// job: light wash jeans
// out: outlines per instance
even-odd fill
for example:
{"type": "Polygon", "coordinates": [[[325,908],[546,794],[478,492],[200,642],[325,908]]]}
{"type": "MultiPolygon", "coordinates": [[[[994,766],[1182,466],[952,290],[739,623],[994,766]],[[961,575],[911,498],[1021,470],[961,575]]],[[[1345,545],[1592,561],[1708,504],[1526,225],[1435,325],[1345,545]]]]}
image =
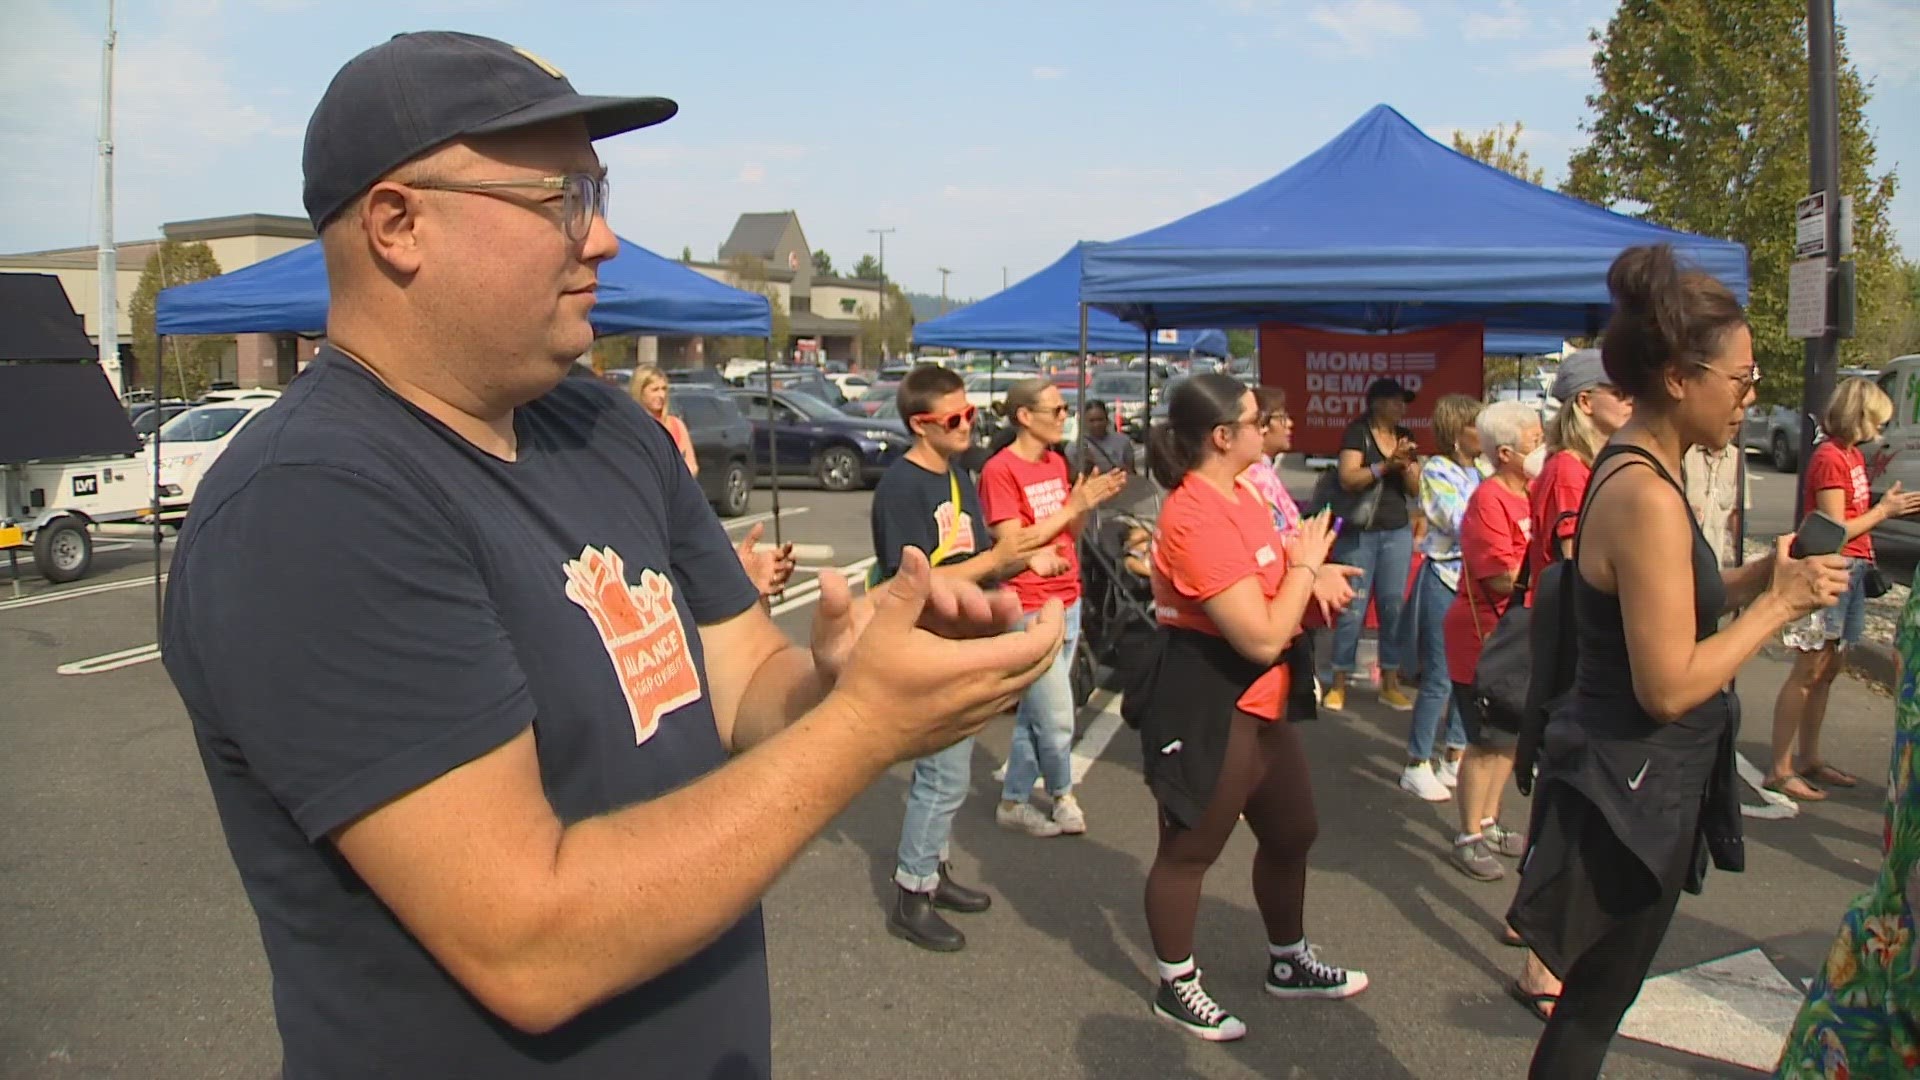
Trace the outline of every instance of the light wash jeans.
{"type": "Polygon", "coordinates": [[[970,766],[974,742],[970,736],[948,748],[915,761],[898,850],[895,882],[911,892],[930,892],[940,883],[939,864],[948,858],[953,820],[970,788],[970,766]]]}
{"type": "Polygon", "coordinates": [[[1432,563],[1427,562],[1417,577],[1412,605],[1402,616],[1411,630],[1413,651],[1419,662],[1419,686],[1414,705],[1408,751],[1409,762],[1423,762],[1434,758],[1435,741],[1443,714],[1446,719],[1445,746],[1451,749],[1465,748],[1467,743],[1459,711],[1453,700],[1447,663],[1443,626],[1446,613],[1455,600],[1455,592],[1447,588],[1432,563]]]}
{"type": "Polygon", "coordinates": [[[1380,670],[1396,672],[1401,668],[1401,650],[1404,638],[1401,620],[1413,550],[1411,527],[1343,534],[1329,556],[1332,562],[1361,568],[1364,574],[1351,579],[1356,594],[1351,604],[1337,619],[1328,667],[1318,672],[1323,686],[1330,685],[1333,672],[1353,673],[1356,666],[1358,645],[1370,593],[1377,607],[1380,670]]]}
{"type": "MultiPolygon", "coordinates": [[[[1050,668],[1024,693],[1019,703],[1001,799],[1010,802],[1027,802],[1036,778],[1044,776],[1049,794],[1055,797],[1070,793],[1072,784],[1071,749],[1075,716],[1070,675],[1072,659],[1080,632],[1081,603],[1077,600],[1065,608],[1065,635],[1061,649],[1050,668]]],[[[1020,625],[1026,627],[1038,613],[1025,616],[1020,625]]]]}

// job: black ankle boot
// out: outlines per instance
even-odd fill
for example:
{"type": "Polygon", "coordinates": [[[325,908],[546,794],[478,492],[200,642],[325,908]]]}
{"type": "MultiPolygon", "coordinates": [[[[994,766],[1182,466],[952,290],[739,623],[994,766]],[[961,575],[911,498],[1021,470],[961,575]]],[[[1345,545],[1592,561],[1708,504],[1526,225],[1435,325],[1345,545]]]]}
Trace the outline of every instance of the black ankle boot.
{"type": "Polygon", "coordinates": [[[934,909],[934,893],[917,893],[897,886],[896,904],[886,924],[890,933],[922,948],[938,952],[955,952],[964,948],[965,938],[961,932],[943,919],[934,909]]]}
{"type": "Polygon", "coordinates": [[[992,897],[984,891],[972,889],[959,884],[953,880],[951,864],[943,861],[939,866],[939,881],[932,895],[932,904],[937,908],[962,913],[979,913],[990,909],[992,897]]]}

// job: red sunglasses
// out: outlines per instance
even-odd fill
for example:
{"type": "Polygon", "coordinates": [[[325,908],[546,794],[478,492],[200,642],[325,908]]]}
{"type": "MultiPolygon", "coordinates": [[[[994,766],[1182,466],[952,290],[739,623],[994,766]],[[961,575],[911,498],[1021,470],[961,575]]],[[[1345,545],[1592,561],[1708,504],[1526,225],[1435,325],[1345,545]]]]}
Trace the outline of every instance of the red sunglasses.
{"type": "Polygon", "coordinates": [[[915,421],[929,421],[950,431],[958,430],[961,426],[971,424],[977,416],[977,408],[969,404],[959,411],[947,414],[922,413],[914,415],[911,419],[915,421]]]}

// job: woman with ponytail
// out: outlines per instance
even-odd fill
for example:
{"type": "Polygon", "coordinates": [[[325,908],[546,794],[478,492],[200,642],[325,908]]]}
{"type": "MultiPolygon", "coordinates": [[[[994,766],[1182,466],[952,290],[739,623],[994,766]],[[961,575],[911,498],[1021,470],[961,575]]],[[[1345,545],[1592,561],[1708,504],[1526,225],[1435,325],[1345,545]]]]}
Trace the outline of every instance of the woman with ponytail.
{"type": "MultiPolygon", "coordinates": [[[[1607,279],[1614,306],[1601,346],[1606,383],[1633,398],[1634,413],[1594,459],[1568,567],[1577,660],[1571,687],[1554,710],[1539,744],[1532,827],[1509,923],[1564,985],[1534,1054],[1530,1074],[1536,1080],[1590,1080],[1598,1075],[1619,1022],[1638,994],[1684,889],[1699,892],[1706,855],[1726,871],[1743,869],[1739,799],[1732,761],[1740,704],[1730,685],[1741,665],[1793,619],[1834,604],[1848,584],[1844,561],[1832,555],[1793,560],[1782,536],[1771,558],[1724,571],[1695,521],[1679,480],[1682,458],[1693,445],[1717,451],[1736,436],[1759,375],[1744,311],[1726,287],[1706,273],[1678,266],[1670,247],[1629,248],[1613,263],[1607,279]],[[1722,629],[1722,614],[1744,609],[1722,629]]],[[[1534,521],[1535,535],[1550,534],[1551,523],[1534,521]]]]}
{"type": "Polygon", "coordinates": [[[1333,537],[1326,512],[1302,522],[1291,542],[1282,538],[1267,503],[1239,477],[1262,456],[1261,412],[1251,391],[1228,375],[1206,374],[1186,379],[1170,390],[1168,418],[1152,436],[1148,463],[1155,479],[1170,491],[1160,513],[1150,569],[1161,639],[1143,685],[1127,695],[1126,713],[1141,731],[1147,781],[1159,807],[1160,842],[1145,890],[1146,917],[1161,977],[1152,1012],[1209,1042],[1242,1038],[1247,1027],[1208,996],[1193,958],[1194,928],[1204,877],[1243,816],[1258,840],[1253,869],[1254,893],[1267,931],[1266,988],[1281,998],[1346,998],[1366,989],[1367,976],[1322,962],[1304,937],[1303,916],[1307,854],[1318,830],[1304,749],[1286,718],[1290,671],[1280,660],[1297,635],[1310,602],[1338,610],[1352,601],[1351,568],[1326,564],[1333,537]]]}

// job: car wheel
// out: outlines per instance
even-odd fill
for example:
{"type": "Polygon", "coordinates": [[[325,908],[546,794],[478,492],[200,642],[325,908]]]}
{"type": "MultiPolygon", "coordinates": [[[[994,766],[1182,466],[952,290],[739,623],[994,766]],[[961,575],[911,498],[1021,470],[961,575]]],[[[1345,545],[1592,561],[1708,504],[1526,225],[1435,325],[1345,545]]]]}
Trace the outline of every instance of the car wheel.
{"type": "Polygon", "coordinates": [[[37,531],[34,542],[34,558],[41,575],[50,582],[63,583],[74,581],[84,576],[90,568],[92,556],[91,540],[84,525],[71,516],[56,519],[37,531]]]}
{"type": "Polygon", "coordinates": [[[746,512],[752,484],[746,463],[737,461],[729,465],[722,482],[721,500],[716,503],[716,510],[721,517],[738,517],[746,512]]]}
{"type": "Polygon", "coordinates": [[[1782,473],[1792,473],[1796,471],[1796,453],[1784,432],[1777,432],[1772,436],[1771,447],[1771,462],[1776,470],[1782,473]]]}
{"type": "Polygon", "coordinates": [[[860,485],[862,469],[860,456],[848,447],[831,447],[821,453],[815,464],[815,474],[822,486],[830,491],[842,492],[854,490],[860,485]]]}

